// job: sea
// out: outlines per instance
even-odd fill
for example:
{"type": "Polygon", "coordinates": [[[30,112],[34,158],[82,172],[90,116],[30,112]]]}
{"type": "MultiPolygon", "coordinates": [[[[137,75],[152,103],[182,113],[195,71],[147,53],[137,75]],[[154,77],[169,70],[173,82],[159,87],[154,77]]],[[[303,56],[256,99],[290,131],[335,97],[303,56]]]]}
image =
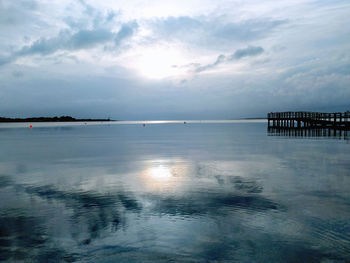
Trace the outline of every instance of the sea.
{"type": "Polygon", "coordinates": [[[30,123],[0,124],[0,262],[219,262],[350,262],[350,141],[347,132],[297,132],[269,130],[266,120],[239,120],[235,121],[134,121],[79,123],[30,123]]]}

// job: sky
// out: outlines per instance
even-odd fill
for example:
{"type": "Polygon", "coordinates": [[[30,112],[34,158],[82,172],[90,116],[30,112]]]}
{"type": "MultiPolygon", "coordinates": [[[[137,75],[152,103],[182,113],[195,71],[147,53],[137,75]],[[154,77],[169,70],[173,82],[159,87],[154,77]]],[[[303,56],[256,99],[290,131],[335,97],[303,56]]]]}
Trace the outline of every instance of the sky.
{"type": "Polygon", "coordinates": [[[179,0],[175,1],[159,0],[121,0],[117,1],[103,0],[0,0],[0,116],[13,117],[52,116],[69,115],[80,118],[109,118],[123,120],[210,119],[228,119],[250,117],[264,117],[270,111],[314,111],[329,112],[350,110],[350,1],[328,0],[321,1],[307,0],[285,0],[281,1],[255,0],[179,0]]]}

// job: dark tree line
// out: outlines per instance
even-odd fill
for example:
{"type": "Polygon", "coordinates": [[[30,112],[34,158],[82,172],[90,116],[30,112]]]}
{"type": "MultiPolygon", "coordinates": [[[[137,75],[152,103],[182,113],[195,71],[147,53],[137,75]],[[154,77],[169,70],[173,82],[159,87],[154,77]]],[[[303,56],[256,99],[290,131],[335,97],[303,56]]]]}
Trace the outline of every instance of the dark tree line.
{"type": "Polygon", "coordinates": [[[112,121],[109,119],[77,119],[70,116],[62,116],[58,117],[57,116],[53,117],[40,117],[20,118],[14,118],[0,117],[0,122],[68,122],[87,121],[112,121]]]}

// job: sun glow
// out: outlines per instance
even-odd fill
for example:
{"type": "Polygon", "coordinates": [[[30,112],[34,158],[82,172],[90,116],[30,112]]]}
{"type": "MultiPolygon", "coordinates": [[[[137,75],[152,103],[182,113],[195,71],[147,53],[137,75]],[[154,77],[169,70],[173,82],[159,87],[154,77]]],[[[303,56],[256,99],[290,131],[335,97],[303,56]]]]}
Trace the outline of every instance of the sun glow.
{"type": "Polygon", "coordinates": [[[139,175],[140,182],[142,183],[142,188],[152,192],[164,192],[162,191],[174,192],[179,191],[183,181],[187,176],[188,170],[186,165],[184,165],[184,162],[180,160],[152,160],[146,163],[146,167],[139,175]]]}
{"type": "Polygon", "coordinates": [[[173,189],[177,183],[176,184],[176,179],[173,175],[172,172],[171,167],[161,164],[157,164],[150,167],[143,173],[141,178],[144,186],[149,190],[154,191],[163,191],[167,189],[173,189]]]}
{"type": "Polygon", "coordinates": [[[172,176],[171,172],[169,168],[161,165],[158,165],[160,166],[150,168],[149,173],[152,179],[159,181],[168,181],[172,176]]]}
{"type": "Polygon", "coordinates": [[[144,77],[154,79],[159,79],[171,77],[174,77],[178,75],[183,74],[183,69],[179,65],[185,64],[185,60],[182,55],[178,50],[174,49],[154,48],[154,49],[145,51],[140,55],[135,63],[138,70],[144,77]]]}

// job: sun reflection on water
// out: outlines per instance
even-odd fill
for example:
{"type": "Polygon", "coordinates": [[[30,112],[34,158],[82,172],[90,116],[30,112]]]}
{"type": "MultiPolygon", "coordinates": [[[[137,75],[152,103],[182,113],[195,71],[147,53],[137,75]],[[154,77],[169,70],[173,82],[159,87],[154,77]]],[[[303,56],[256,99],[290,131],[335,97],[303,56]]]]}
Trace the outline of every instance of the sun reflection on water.
{"type": "Polygon", "coordinates": [[[141,180],[146,189],[152,191],[160,191],[167,190],[176,191],[183,180],[187,173],[183,166],[184,166],[183,162],[172,161],[162,160],[153,160],[148,164],[146,169],[141,173],[141,180]]]}
{"type": "Polygon", "coordinates": [[[160,166],[154,167],[149,168],[149,171],[148,171],[151,178],[158,181],[165,181],[163,182],[170,180],[172,176],[171,170],[167,167],[163,165],[158,165],[160,166]]]}

